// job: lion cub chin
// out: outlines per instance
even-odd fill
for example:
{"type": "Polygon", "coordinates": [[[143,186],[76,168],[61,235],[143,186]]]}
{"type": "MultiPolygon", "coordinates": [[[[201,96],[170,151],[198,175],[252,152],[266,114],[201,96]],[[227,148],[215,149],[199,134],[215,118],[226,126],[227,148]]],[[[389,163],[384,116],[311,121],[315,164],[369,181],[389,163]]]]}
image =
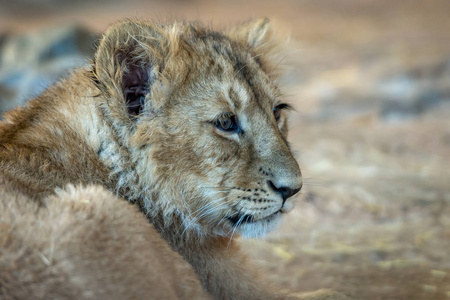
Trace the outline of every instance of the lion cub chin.
{"type": "Polygon", "coordinates": [[[220,33],[195,23],[158,24],[137,20],[126,20],[111,26],[103,36],[91,64],[77,71],[19,109],[9,112],[0,127],[0,299],[201,299],[211,297],[217,299],[346,299],[336,293],[322,292],[296,296],[279,292],[264,281],[263,273],[255,271],[240,252],[235,236],[258,237],[275,228],[280,218],[294,207],[294,196],[302,187],[301,172],[286,142],[287,128],[286,105],[276,84],[277,73],[273,58],[278,52],[274,31],[266,18],[245,23],[220,33]]]}

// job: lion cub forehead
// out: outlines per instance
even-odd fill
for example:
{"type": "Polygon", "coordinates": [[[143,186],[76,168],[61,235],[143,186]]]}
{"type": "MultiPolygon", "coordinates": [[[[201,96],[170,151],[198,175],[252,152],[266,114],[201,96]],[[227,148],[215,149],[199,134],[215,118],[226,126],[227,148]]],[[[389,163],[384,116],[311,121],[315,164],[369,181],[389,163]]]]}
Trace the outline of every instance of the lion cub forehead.
{"type": "Polygon", "coordinates": [[[233,39],[233,37],[221,32],[214,31],[203,27],[190,26],[188,31],[183,34],[184,45],[183,49],[187,55],[184,57],[188,59],[185,66],[189,69],[189,75],[193,78],[197,85],[199,79],[207,82],[213,87],[221,86],[220,90],[226,95],[231,107],[236,108],[244,107],[250,105],[252,100],[256,100],[263,105],[272,104],[277,94],[278,89],[263,69],[261,62],[262,53],[258,53],[253,49],[233,39]]]}
{"type": "Polygon", "coordinates": [[[235,81],[237,82],[232,82],[223,85],[222,91],[224,98],[227,102],[228,106],[234,111],[236,111],[246,107],[250,105],[252,100],[248,90],[241,82],[235,81]]]}
{"type": "Polygon", "coordinates": [[[276,95],[274,89],[268,86],[261,85],[260,87],[249,86],[246,82],[242,82],[237,80],[230,83],[223,88],[223,92],[227,100],[230,107],[235,110],[245,110],[250,108],[257,107],[262,108],[262,110],[271,110],[276,100],[276,95]]]}
{"type": "MultiPolygon", "coordinates": [[[[246,83],[239,80],[223,81],[216,78],[211,78],[207,85],[203,87],[202,91],[193,92],[198,95],[194,101],[193,105],[198,107],[202,110],[206,110],[211,113],[219,115],[228,112],[236,114],[250,110],[254,113],[255,111],[268,112],[272,110],[276,97],[270,87],[266,92],[262,93],[260,88],[257,92],[246,83]]],[[[191,105],[192,104],[186,103],[186,105],[191,105]]]]}

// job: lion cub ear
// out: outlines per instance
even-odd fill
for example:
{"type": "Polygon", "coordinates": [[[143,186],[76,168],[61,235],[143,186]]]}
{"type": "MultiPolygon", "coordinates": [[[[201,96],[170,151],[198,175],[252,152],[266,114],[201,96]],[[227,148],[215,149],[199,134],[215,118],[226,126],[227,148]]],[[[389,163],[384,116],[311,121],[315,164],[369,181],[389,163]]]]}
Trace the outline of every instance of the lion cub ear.
{"type": "Polygon", "coordinates": [[[108,97],[120,100],[122,107],[126,107],[129,115],[136,116],[144,109],[146,101],[151,98],[151,88],[153,83],[157,80],[165,61],[173,47],[173,37],[171,40],[170,34],[164,26],[138,21],[124,21],[111,26],[106,32],[101,40],[97,51],[95,55],[95,75],[100,83],[103,90],[108,97]]]}
{"type": "Polygon", "coordinates": [[[229,35],[233,38],[246,45],[247,46],[256,50],[258,49],[262,50],[265,46],[266,47],[271,43],[274,36],[275,32],[268,18],[263,18],[259,19],[253,19],[233,27],[229,31],[229,35]]]}
{"type": "Polygon", "coordinates": [[[233,39],[239,42],[253,52],[261,63],[262,68],[267,72],[273,71],[273,62],[282,50],[284,42],[278,38],[276,32],[268,18],[263,18],[261,19],[253,19],[233,27],[228,30],[228,35],[233,39]]]}

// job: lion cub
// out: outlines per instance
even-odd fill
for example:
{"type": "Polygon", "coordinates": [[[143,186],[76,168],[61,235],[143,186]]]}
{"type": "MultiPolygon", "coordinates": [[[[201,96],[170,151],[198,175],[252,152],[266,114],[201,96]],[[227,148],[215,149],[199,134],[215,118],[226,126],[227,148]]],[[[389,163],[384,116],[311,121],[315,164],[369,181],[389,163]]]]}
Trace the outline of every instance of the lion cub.
{"type": "MultiPolygon", "coordinates": [[[[302,187],[301,172],[286,142],[286,107],[275,84],[270,55],[276,44],[273,39],[274,32],[267,19],[245,23],[223,34],[192,23],[157,24],[141,21],[122,21],[108,29],[102,39],[91,65],[77,71],[19,109],[10,112],[0,127],[0,299],[197,299],[211,297],[218,299],[279,299],[289,297],[270,290],[257,273],[252,271],[233,238],[239,234],[249,237],[261,236],[274,228],[282,216],[293,208],[292,198],[302,187]]],[[[310,299],[339,299],[337,295],[325,292],[312,295],[310,299]]]]}

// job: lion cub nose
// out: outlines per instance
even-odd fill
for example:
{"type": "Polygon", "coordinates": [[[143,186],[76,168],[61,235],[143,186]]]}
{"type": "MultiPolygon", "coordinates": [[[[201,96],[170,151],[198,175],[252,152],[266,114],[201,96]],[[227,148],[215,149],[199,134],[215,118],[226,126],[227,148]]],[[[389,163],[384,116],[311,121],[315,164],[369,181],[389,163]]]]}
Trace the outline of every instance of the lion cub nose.
{"type": "Polygon", "coordinates": [[[283,200],[283,205],[288,198],[294,195],[300,191],[302,186],[302,184],[300,181],[300,185],[295,187],[281,186],[280,187],[276,186],[273,182],[269,180],[268,183],[269,187],[274,191],[278,193],[282,196],[283,200]]]}

